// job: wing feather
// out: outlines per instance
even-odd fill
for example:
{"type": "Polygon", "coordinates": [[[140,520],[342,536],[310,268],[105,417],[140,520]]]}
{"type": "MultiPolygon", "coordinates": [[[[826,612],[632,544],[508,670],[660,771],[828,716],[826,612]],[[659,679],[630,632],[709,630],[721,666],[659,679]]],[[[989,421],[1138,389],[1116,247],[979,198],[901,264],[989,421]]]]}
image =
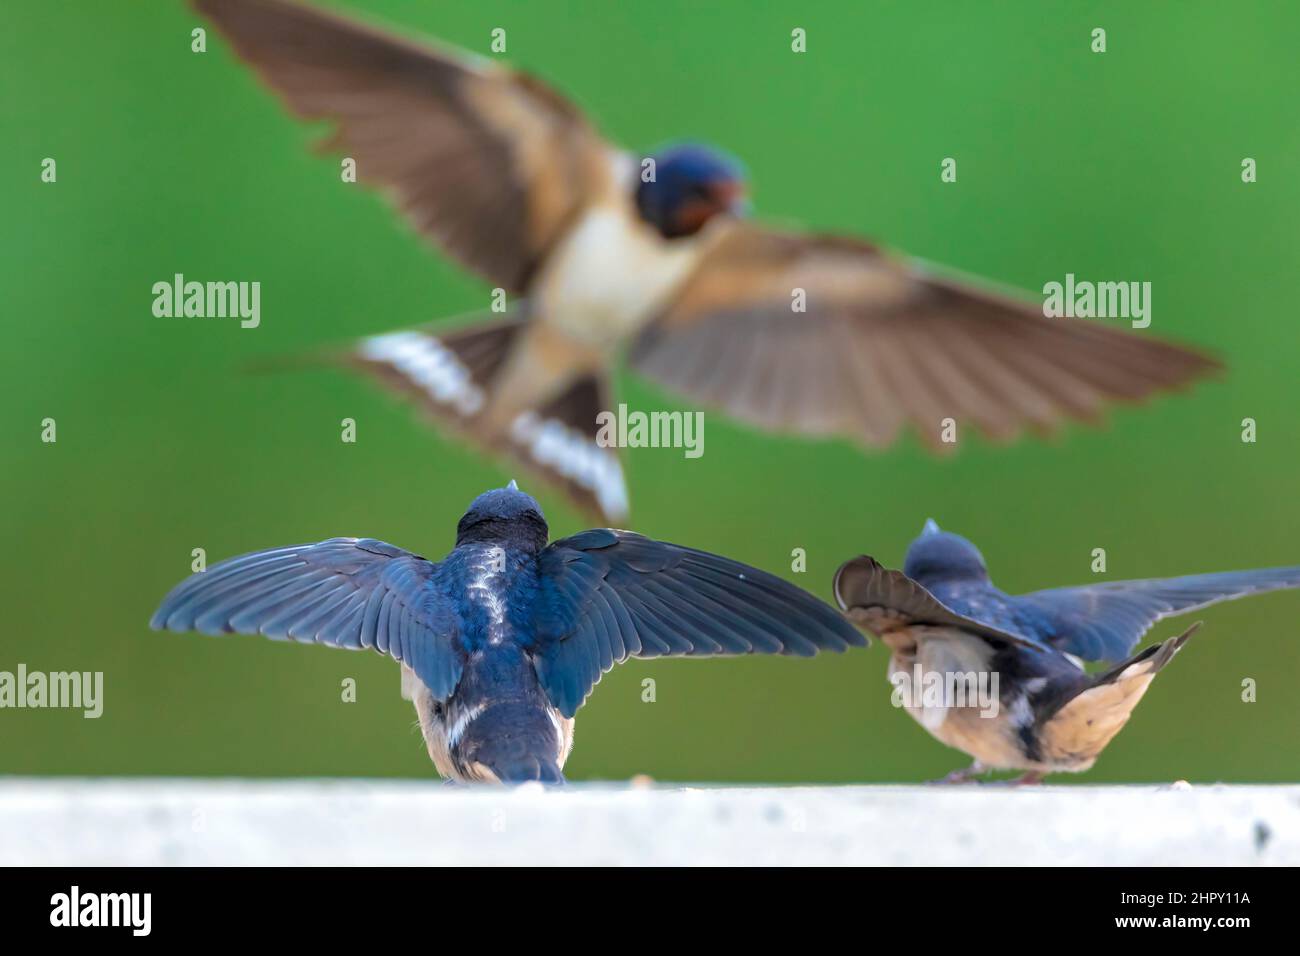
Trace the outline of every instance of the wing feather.
{"type": "Polygon", "coordinates": [[[645,538],[632,532],[597,529],[551,543],[539,563],[541,586],[537,606],[535,664],[540,682],[555,706],[566,716],[572,716],[604,672],[629,657],[710,656],[755,653],[775,653],[809,656],[821,650],[841,651],[866,641],[830,607],[780,578],[722,557],[645,538]]]}
{"type": "Polygon", "coordinates": [[[1106,403],[1140,401],[1160,391],[1179,388],[1219,368],[1215,359],[1142,333],[1084,320],[1045,318],[1040,307],[887,255],[865,242],[830,236],[778,232],[745,223],[725,224],[681,289],[635,340],[628,356],[634,368],[658,382],[761,428],[815,435],[841,434],[869,445],[888,445],[906,423],[929,445],[942,449],[942,420],[966,421],[994,440],[1010,440],[1027,428],[1048,433],[1068,419],[1094,421],[1106,403]],[[794,291],[803,289],[806,311],[793,311],[794,291]]]}
{"type": "Polygon", "coordinates": [[[536,79],[466,53],[414,42],[323,10],[287,0],[194,0],[194,6],[215,24],[234,49],[299,118],[331,121],[336,129],[321,147],[355,159],[358,179],[384,188],[415,227],[463,264],[510,291],[522,291],[553,245],[592,197],[608,187],[613,151],[572,104],[536,79]]]}
{"type": "Polygon", "coordinates": [[[244,633],[352,649],[371,647],[409,664],[438,699],[446,699],[458,683],[463,663],[453,614],[436,590],[437,565],[409,552],[373,539],[335,538],[323,542],[257,552],[221,562],[184,580],[168,594],[150,620],[153,629],[179,631],[196,630],[209,634],[244,633]]]}

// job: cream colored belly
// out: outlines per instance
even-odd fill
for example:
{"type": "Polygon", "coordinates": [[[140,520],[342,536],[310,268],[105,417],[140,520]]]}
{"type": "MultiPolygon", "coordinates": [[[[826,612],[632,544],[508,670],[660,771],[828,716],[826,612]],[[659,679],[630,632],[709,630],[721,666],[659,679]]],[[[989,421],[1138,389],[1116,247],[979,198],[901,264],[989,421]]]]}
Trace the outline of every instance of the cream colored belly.
{"type": "Polygon", "coordinates": [[[538,279],[532,301],[536,320],[580,343],[611,350],[638,330],[661,308],[699,260],[703,238],[690,238],[666,242],[649,226],[637,220],[629,205],[600,205],[584,215],[538,279]]]}
{"type": "MultiPolygon", "coordinates": [[[[935,738],[946,745],[962,751],[989,768],[1029,769],[1017,738],[1019,722],[1029,718],[1029,713],[1017,714],[999,705],[995,714],[977,706],[960,706],[928,700],[922,690],[914,687],[912,693],[902,695],[905,710],[935,738]]],[[[954,629],[918,627],[891,635],[887,643],[894,649],[889,666],[889,677],[892,685],[901,677],[912,678],[918,662],[924,674],[990,674],[990,647],[983,640],[954,629]]]]}

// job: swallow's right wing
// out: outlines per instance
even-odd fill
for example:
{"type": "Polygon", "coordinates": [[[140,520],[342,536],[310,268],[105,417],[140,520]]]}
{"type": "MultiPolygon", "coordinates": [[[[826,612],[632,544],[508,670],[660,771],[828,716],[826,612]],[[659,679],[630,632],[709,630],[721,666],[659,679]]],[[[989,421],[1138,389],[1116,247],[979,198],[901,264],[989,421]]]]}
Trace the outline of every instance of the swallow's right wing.
{"type": "Polygon", "coordinates": [[[756,653],[811,656],[822,650],[842,651],[867,641],[832,608],[800,588],[773,575],[720,556],[654,540],[626,531],[596,528],[552,543],[541,556],[534,657],[538,678],[554,706],[571,718],[604,672],[630,657],[717,656],[756,653]]]}
{"type": "Polygon", "coordinates": [[[508,290],[520,291],[578,212],[609,177],[611,150],[576,107],[536,79],[464,53],[418,43],[288,0],[193,0],[195,7],[214,22],[235,50],[299,117],[334,121],[338,129],[325,146],[355,160],[358,179],[386,187],[417,229],[469,267],[508,290]]]}
{"type": "Polygon", "coordinates": [[[453,693],[462,672],[463,658],[457,645],[457,628],[446,602],[437,596],[434,585],[438,565],[410,552],[374,539],[334,538],[319,543],[266,550],[226,560],[190,576],[167,595],[149,622],[154,630],[195,631],[213,635],[240,633],[354,649],[371,648],[409,666],[439,700],[453,693]]]}

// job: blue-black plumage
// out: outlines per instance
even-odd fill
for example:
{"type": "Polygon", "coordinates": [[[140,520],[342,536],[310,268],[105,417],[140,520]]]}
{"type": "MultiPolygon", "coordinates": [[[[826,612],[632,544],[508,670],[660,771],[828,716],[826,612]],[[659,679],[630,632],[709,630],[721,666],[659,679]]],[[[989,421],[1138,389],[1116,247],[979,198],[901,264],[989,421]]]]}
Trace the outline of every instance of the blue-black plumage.
{"type": "Polygon", "coordinates": [[[1127,720],[1156,673],[1177,653],[1197,626],[1128,658],[1141,638],[1158,620],[1250,594],[1300,586],[1300,567],[1285,567],[1157,579],[1109,582],[1011,595],[994,586],[983,556],[971,541],[941,529],[932,519],[908,549],[902,572],[888,570],[867,555],[846,562],[836,573],[835,592],[841,608],[858,624],[879,635],[891,650],[890,677],[896,688],[905,687],[903,705],[934,737],[974,757],[976,765],[949,778],[962,781],[987,768],[1026,770],[1023,782],[1036,782],[1046,772],[1087,770],[1127,720]],[[991,692],[991,701],[949,700],[947,690],[967,687],[991,692]],[[1088,674],[1077,661],[1113,660],[1117,665],[1100,675],[1088,674]],[[929,699],[909,692],[923,685],[938,691],[929,699]]]}
{"type": "Polygon", "coordinates": [[[167,595],[150,622],[155,629],[248,633],[356,649],[369,647],[400,660],[434,766],[447,778],[467,781],[558,782],[571,747],[574,715],[603,673],[629,657],[700,656],[770,653],[804,656],[862,645],[866,640],[830,606],[774,575],[719,556],[613,529],[594,529],[548,543],[549,529],[539,504],[512,484],[479,495],[459,521],[454,549],[438,563],[374,539],[341,538],[236,557],[191,576],[167,595]]]}
{"type": "Polygon", "coordinates": [[[651,157],[653,175],[643,174],[637,187],[635,203],[640,216],[669,240],[697,233],[714,216],[725,210],[737,215],[747,211],[745,174],[739,161],[715,148],[698,143],[683,143],[663,148],[651,157]]]}
{"type": "Polygon", "coordinates": [[[992,584],[983,556],[971,542],[958,535],[940,530],[932,521],[908,549],[903,572],[927,588],[937,598],[956,612],[1086,660],[1121,661],[1129,654],[1145,632],[1159,620],[1251,594],[1300,586],[1300,567],[1293,566],[1153,579],[1102,582],[1083,586],[1051,589],[1010,596],[992,584]]]}

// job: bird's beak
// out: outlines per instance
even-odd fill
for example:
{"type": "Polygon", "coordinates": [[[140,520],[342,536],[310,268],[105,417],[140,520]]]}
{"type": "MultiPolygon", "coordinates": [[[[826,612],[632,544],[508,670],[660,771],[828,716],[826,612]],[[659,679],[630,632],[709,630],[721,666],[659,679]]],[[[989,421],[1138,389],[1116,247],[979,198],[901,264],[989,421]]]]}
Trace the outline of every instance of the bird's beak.
{"type": "Polygon", "coordinates": [[[941,532],[940,528],[932,518],[928,518],[922,530],[922,535],[928,535],[937,534],[941,532]]]}
{"type": "Polygon", "coordinates": [[[745,218],[752,214],[752,205],[749,199],[747,185],[741,180],[730,179],[721,182],[716,185],[714,192],[715,197],[720,207],[730,214],[739,218],[745,218]]]}
{"type": "Polygon", "coordinates": [[[507,486],[507,490],[517,491],[519,490],[515,479],[511,479],[507,486]]]}

